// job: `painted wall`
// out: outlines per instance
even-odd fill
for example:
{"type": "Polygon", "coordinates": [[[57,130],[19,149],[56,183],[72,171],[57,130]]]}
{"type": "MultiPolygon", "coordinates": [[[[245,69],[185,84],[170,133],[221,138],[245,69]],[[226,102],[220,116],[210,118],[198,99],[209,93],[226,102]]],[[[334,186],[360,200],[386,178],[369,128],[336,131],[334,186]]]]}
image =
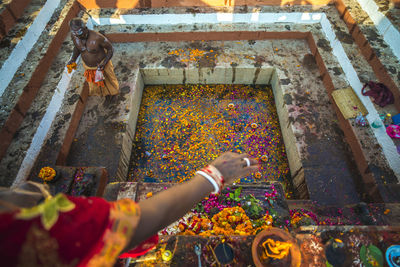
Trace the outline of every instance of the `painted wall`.
{"type": "Polygon", "coordinates": [[[335,2],[332,0],[271,0],[266,1],[250,0],[183,0],[185,1],[177,0],[78,0],[79,3],[87,9],[104,8],[119,8],[123,9],[138,8],[151,7],[155,8],[166,7],[175,7],[179,6],[188,7],[199,6],[203,7],[207,6],[212,7],[239,6],[254,6],[265,5],[272,6],[311,5],[322,6],[327,5],[335,2]]]}

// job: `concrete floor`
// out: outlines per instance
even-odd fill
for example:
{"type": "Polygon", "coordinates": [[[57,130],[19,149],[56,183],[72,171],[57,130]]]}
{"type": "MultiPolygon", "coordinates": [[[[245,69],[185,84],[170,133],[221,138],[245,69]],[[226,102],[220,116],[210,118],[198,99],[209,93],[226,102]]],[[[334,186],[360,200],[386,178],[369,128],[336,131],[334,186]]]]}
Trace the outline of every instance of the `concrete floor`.
{"type": "MultiPolygon", "coordinates": [[[[0,99],[0,186],[16,186],[28,179],[34,179],[42,166],[68,165],[73,166],[105,166],[110,174],[110,181],[126,181],[143,87],[147,84],[181,83],[269,84],[273,89],[279,119],[297,199],[282,201],[287,209],[303,209],[314,212],[324,223],[349,226],[303,226],[295,236],[301,245],[303,266],[322,265],[326,262],[325,246],[333,237],[342,240],[346,245],[354,266],[362,265],[359,255],[361,245],[374,244],[383,251],[399,240],[400,211],[399,154],[388,153],[387,144],[382,142],[375,128],[356,126],[354,119],[344,120],[331,97],[332,91],[351,86],[359,91],[357,85],[371,80],[385,82],[395,93],[397,103],[381,108],[372,104],[372,113],[398,113],[400,109],[400,62],[394,49],[374,23],[377,13],[373,16],[363,9],[364,0],[339,0],[332,2],[321,0],[309,0],[304,2],[319,5],[300,5],[299,1],[268,1],[268,7],[264,1],[235,0],[236,7],[228,6],[234,1],[226,1],[219,6],[207,6],[207,1],[146,0],[137,2],[141,8],[129,9],[108,8],[82,10],[75,0],[62,0],[46,21],[42,21],[43,31],[36,32],[32,50],[23,46],[17,53],[22,61],[21,65],[7,61],[26,35],[46,0],[32,0],[23,16],[5,38],[0,40],[0,90],[5,89],[0,99]],[[113,102],[107,102],[102,97],[89,97],[81,63],[72,75],[67,74],[64,67],[70,56],[73,48],[68,32],[68,20],[75,16],[82,17],[85,21],[102,22],[94,28],[105,34],[114,43],[115,53],[113,59],[116,74],[120,84],[120,94],[113,102]],[[161,15],[156,19],[136,18],[133,24],[119,15],[161,15]],[[274,21],[257,21],[257,13],[273,13],[274,21]],[[195,60],[186,56],[191,49],[202,52],[195,60]],[[208,21],[190,23],[211,14],[215,15],[208,21]],[[246,14],[254,20],[234,21],[241,16],[246,14]],[[179,15],[189,15],[189,20],[178,20],[179,15]],[[321,16],[320,22],[311,21],[314,15],[321,16]],[[294,13],[299,14],[294,21],[288,21],[294,13]]],[[[193,252],[194,244],[215,244],[223,241],[218,237],[205,238],[182,236],[171,266],[195,265],[197,258],[193,252]]],[[[163,190],[173,184],[113,183],[115,197],[143,200],[149,192],[154,193],[163,190]]],[[[241,245],[236,250],[245,266],[252,264],[250,253],[252,237],[228,237],[225,241],[241,245]]],[[[374,0],[380,12],[399,30],[400,12],[387,0],[374,0]]],[[[81,1],[85,4],[113,3],[117,5],[127,1],[81,1]]],[[[213,257],[209,251],[202,254],[203,264],[213,257]]],[[[390,140],[391,152],[400,141],[390,140]]],[[[171,236],[164,236],[160,240],[164,245],[171,236]]],[[[0,14],[3,9],[8,0],[0,3],[0,14]]],[[[361,100],[371,104],[371,99],[365,97],[361,100]]]]}
{"type": "MultiPolygon", "coordinates": [[[[360,179],[348,147],[343,141],[343,136],[335,120],[335,115],[325,88],[319,78],[319,73],[314,62],[310,62],[304,65],[304,56],[310,53],[308,46],[305,41],[287,40],[272,41],[202,42],[182,42],[119,44],[115,46],[115,54],[113,60],[116,67],[116,73],[124,89],[124,83],[129,81],[138,63],[145,69],[149,68],[165,69],[165,64],[177,64],[181,61],[177,58],[172,62],[165,63],[167,53],[181,48],[184,52],[190,48],[195,47],[201,51],[211,50],[218,51],[218,56],[213,60],[215,68],[224,67],[232,70],[232,62],[238,68],[248,68],[254,64],[253,58],[262,58],[261,64],[274,68],[279,68],[282,75],[279,80],[292,92],[293,99],[287,100],[286,107],[290,115],[289,119],[297,130],[305,133],[296,135],[297,139],[295,146],[301,150],[301,160],[309,193],[311,199],[328,205],[356,203],[360,200],[362,193],[362,188],[357,189],[356,184],[360,179]]],[[[110,104],[106,104],[102,98],[96,97],[89,98],[66,164],[73,166],[78,164],[86,166],[106,166],[115,181],[120,158],[120,141],[117,137],[121,131],[117,124],[118,116],[117,107],[123,105],[128,95],[122,94],[119,99],[110,104]]],[[[298,170],[291,170],[293,174],[298,170]]],[[[194,66],[197,62],[191,62],[194,66]]],[[[182,82],[178,79],[176,83],[182,82]]]]}
{"type": "MultiPolygon", "coordinates": [[[[105,104],[103,98],[89,97],[80,125],[75,135],[73,144],[64,164],[81,164],[106,166],[113,177],[124,177],[120,172],[120,157],[130,157],[121,150],[125,125],[135,108],[131,103],[139,77],[144,70],[150,73],[152,69],[160,70],[205,69],[211,72],[220,68],[231,71],[267,67],[274,68],[279,78],[282,96],[282,108],[287,114],[287,125],[280,125],[291,129],[295,137],[286,149],[297,151],[302,164],[292,163],[292,175],[302,174],[306,181],[309,197],[327,204],[342,204],[353,203],[366,199],[360,177],[339,126],[337,118],[321,78],[321,74],[306,40],[237,40],[239,41],[170,42],[116,43],[113,61],[121,86],[122,95],[112,104],[105,104]],[[186,50],[194,47],[200,50],[212,49],[219,52],[214,61],[205,60],[198,62],[183,63],[177,58],[167,53],[177,49],[186,50]]],[[[295,23],[256,24],[202,23],[190,25],[130,25],[100,26],[95,28],[109,35],[127,33],[209,32],[236,31],[311,32],[336,90],[348,86],[348,79],[343,70],[319,24],[295,23]]],[[[3,185],[11,185],[17,176],[24,179],[21,169],[28,149],[50,102],[51,97],[59,90],[53,85],[58,83],[63,75],[63,65],[68,59],[72,50],[71,40],[67,37],[45,77],[38,94],[24,119],[0,164],[3,185]]],[[[345,24],[334,6],[315,7],[305,6],[251,8],[252,7],[220,8],[219,11],[243,13],[256,10],[262,12],[320,12],[325,13],[361,81],[376,80],[376,75],[353,40],[345,24]]],[[[63,104],[57,114],[38,158],[29,159],[34,163],[33,173],[42,165],[56,163],[76,108],[82,100],[83,82],[80,67],[74,75],[63,100],[63,104]]],[[[2,97],[2,124],[18,100],[40,59],[48,48],[51,30],[46,34],[42,34],[38,43],[39,49],[34,49],[15,76],[2,97]]],[[[381,148],[370,129],[357,127],[353,123],[352,129],[362,141],[362,149],[371,172],[384,183],[397,183],[395,175],[388,165],[381,148]]],[[[123,10],[114,9],[88,10],[92,16],[117,17],[121,14],[204,14],[215,12],[218,8],[161,8],[163,9],[123,10]]],[[[389,70],[389,75],[398,86],[398,61],[385,43],[379,36],[375,39],[371,37],[375,31],[368,23],[360,23],[362,31],[368,32],[373,47],[381,60],[389,70]]],[[[346,1],[354,13],[360,6],[354,1],[346,1]]],[[[65,9],[58,9],[61,15],[59,21],[72,1],[65,1],[65,9]]],[[[390,106],[381,111],[395,113],[395,106],[390,106]]],[[[366,15],[360,11],[355,17],[360,19],[366,15]]]]}

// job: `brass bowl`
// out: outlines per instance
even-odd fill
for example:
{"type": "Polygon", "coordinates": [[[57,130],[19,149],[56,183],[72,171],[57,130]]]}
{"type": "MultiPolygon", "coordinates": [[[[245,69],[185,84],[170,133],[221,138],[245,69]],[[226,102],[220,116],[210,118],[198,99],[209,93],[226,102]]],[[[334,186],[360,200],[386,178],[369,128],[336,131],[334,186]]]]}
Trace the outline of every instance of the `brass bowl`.
{"type": "Polygon", "coordinates": [[[253,241],[252,246],[252,256],[254,264],[258,267],[286,266],[295,267],[299,267],[301,263],[301,255],[300,250],[295,238],[292,237],[291,234],[285,231],[278,228],[271,228],[262,231],[258,233],[253,241]],[[260,258],[260,248],[262,248],[262,243],[269,238],[283,242],[288,242],[292,244],[289,250],[289,255],[285,258],[281,260],[271,260],[270,262],[266,262],[260,258]]]}

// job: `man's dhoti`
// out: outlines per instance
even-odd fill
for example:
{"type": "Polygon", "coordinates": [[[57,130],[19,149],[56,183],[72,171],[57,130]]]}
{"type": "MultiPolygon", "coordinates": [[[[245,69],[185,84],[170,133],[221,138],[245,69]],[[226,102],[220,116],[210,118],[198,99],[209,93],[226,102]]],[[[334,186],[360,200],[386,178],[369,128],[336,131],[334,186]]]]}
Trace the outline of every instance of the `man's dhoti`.
{"type": "Polygon", "coordinates": [[[83,65],[85,69],[84,75],[88,83],[89,87],[89,96],[97,95],[98,96],[115,95],[119,93],[119,85],[118,81],[114,72],[113,64],[112,64],[111,60],[107,63],[103,71],[104,80],[99,82],[95,82],[95,74],[98,67],[90,67],[85,64],[83,60],[82,61],[83,65]]]}

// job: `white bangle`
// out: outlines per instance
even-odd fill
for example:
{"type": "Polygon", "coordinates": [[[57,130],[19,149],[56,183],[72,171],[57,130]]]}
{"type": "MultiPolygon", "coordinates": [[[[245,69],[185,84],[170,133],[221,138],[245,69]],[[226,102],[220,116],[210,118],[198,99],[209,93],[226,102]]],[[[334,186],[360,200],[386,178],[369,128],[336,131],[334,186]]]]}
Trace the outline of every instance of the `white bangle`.
{"type": "Polygon", "coordinates": [[[200,174],[201,175],[205,178],[212,184],[214,188],[214,192],[211,193],[215,194],[219,193],[219,187],[215,180],[209,175],[206,173],[202,171],[197,171],[196,174],[200,174]]]}

